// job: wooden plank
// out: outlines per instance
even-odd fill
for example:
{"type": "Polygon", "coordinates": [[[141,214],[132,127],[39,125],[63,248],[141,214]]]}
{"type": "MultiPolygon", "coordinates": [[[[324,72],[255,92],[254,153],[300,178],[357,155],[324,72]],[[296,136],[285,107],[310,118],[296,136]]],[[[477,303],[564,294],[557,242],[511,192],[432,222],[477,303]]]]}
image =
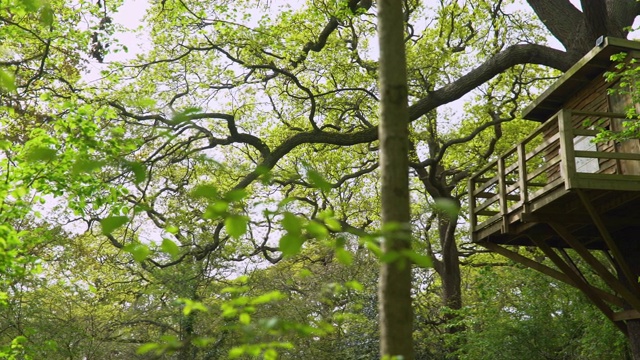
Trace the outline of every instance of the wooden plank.
{"type": "Polygon", "coordinates": [[[505,157],[498,158],[498,166],[499,188],[499,196],[500,194],[499,203],[500,214],[502,218],[502,233],[508,233],[509,224],[505,216],[508,208],[506,196],[508,192],[507,191],[507,186],[505,182],[505,178],[506,174],[505,169],[505,157]]]}
{"type": "Polygon", "coordinates": [[[605,152],[597,151],[575,151],[574,154],[575,157],[588,158],[609,159],[632,160],[640,160],[640,154],[632,153],[605,152]]]}
{"type": "Polygon", "coordinates": [[[477,223],[477,217],[475,211],[476,197],[474,196],[475,188],[475,183],[473,180],[473,176],[471,176],[468,181],[467,189],[469,198],[468,202],[470,218],[470,230],[472,237],[473,242],[473,235],[475,231],[477,223]]]}
{"type": "MultiPolygon", "coordinates": [[[[592,224],[592,221],[588,215],[589,214],[577,213],[571,211],[571,213],[564,213],[553,212],[521,214],[521,221],[525,222],[546,223],[556,222],[562,218],[563,224],[582,225],[592,224]]],[[[603,221],[612,226],[613,227],[617,227],[635,225],[638,223],[638,219],[634,217],[603,217],[603,221]]]]}
{"type": "Polygon", "coordinates": [[[570,111],[573,115],[592,116],[604,118],[625,118],[627,117],[625,113],[611,112],[601,112],[589,111],[575,109],[570,111]]]}
{"type": "Polygon", "coordinates": [[[594,174],[578,173],[577,177],[574,181],[574,187],[577,189],[611,190],[624,191],[640,191],[640,182],[613,178],[617,175],[604,175],[606,176],[610,176],[611,178],[590,178],[583,175],[596,175],[594,174]]]}
{"type": "Polygon", "coordinates": [[[559,112],[559,126],[561,150],[562,166],[564,172],[563,176],[565,181],[565,189],[572,189],[572,181],[575,176],[576,170],[573,142],[572,127],[570,123],[571,113],[569,110],[564,109],[559,112]]]}
{"type": "Polygon", "coordinates": [[[481,211],[485,210],[490,207],[497,204],[498,202],[499,195],[497,195],[492,198],[488,199],[481,204],[476,204],[476,213],[478,213],[481,211]]]}
{"type": "MultiPolygon", "coordinates": [[[[547,138],[539,145],[533,150],[527,153],[525,157],[526,161],[528,161],[534,157],[540,154],[545,150],[550,147],[556,145],[558,145],[559,133],[556,132],[555,134],[548,138],[547,138]]],[[[521,144],[525,144],[523,141],[521,144]]]]}
{"type": "Polygon", "coordinates": [[[622,321],[640,319],[640,313],[638,310],[632,309],[634,310],[626,310],[614,313],[613,316],[614,321],[622,321]]]}
{"type": "Polygon", "coordinates": [[[609,174],[587,173],[581,173],[580,176],[581,178],[601,180],[616,181],[640,182],[640,175],[635,175],[613,174],[609,174]]]}
{"type": "Polygon", "coordinates": [[[598,130],[582,129],[578,128],[573,130],[574,135],[585,136],[596,136],[601,132],[598,130]]]}
{"type": "Polygon", "coordinates": [[[560,163],[561,159],[560,157],[555,157],[549,161],[544,164],[546,165],[530,173],[527,179],[527,181],[532,180],[541,174],[548,171],[550,168],[560,163]]]}
{"type": "Polygon", "coordinates": [[[499,211],[487,210],[479,210],[475,212],[476,215],[485,216],[492,216],[496,215],[500,213],[499,211]]]}
{"type": "MultiPolygon", "coordinates": [[[[481,198],[488,199],[498,195],[496,194],[498,193],[485,192],[482,192],[475,194],[474,198],[481,198]]],[[[517,195],[507,195],[507,200],[517,201],[521,198],[517,195]]]]}

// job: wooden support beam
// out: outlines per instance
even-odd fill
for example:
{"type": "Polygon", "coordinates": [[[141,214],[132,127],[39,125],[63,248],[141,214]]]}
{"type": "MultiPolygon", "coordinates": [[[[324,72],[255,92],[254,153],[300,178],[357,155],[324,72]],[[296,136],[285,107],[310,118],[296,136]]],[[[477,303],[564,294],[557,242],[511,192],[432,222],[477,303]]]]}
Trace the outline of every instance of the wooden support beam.
{"type": "MultiPolygon", "coordinates": [[[[640,287],[638,283],[638,276],[632,272],[626,261],[625,261],[621,252],[605,225],[599,214],[586,195],[582,190],[577,190],[577,192],[597,228],[608,247],[610,251],[627,280],[636,296],[640,295],[640,287]]],[[[634,306],[636,309],[640,309],[634,306]]]]}
{"type": "Polygon", "coordinates": [[[550,227],[560,236],[582,257],[587,264],[593,268],[596,272],[605,282],[610,288],[620,294],[624,300],[636,310],[640,310],[640,298],[635,294],[615,276],[582,244],[563,226],[558,223],[549,223],[550,227]]]}
{"type": "Polygon", "coordinates": [[[588,281],[582,272],[574,261],[564,248],[556,248],[556,251],[560,253],[560,254],[564,260],[577,275],[586,283],[588,283],[588,281]]]}
{"type": "Polygon", "coordinates": [[[609,319],[624,333],[627,334],[626,324],[622,322],[613,320],[613,311],[595,291],[593,291],[591,285],[585,282],[574,272],[550,246],[543,241],[532,236],[531,239],[559,269],[573,281],[576,287],[584,293],[605,315],[609,319]]]}
{"type": "Polygon", "coordinates": [[[622,321],[640,319],[640,312],[636,310],[624,310],[626,311],[622,311],[614,313],[613,316],[614,321],[622,321]]]}
{"type": "MultiPolygon", "coordinates": [[[[497,244],[488,242],[479,242],[478,244],[494,252],[506,257],[511,260],[533,269],[543,274],[572,286],[577,287],[577,285],[572,281],[570,277],[561,272],[535,261],[515,252],[497,244]]],[[[622,299],[601,289],[589,285],[592,291],[609,303],[618,307],[622,307],[624,303],[622,299]]]]}

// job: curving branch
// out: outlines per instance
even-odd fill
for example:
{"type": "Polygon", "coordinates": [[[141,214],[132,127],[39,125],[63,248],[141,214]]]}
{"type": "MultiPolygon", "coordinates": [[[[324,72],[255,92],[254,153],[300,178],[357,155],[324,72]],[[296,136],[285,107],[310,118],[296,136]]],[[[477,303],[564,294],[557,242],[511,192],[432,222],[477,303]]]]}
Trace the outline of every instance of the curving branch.
{"type": "MultiPolygon", "coordinates": [[[[565,52],[544,46],[531,44],[523,45],[514,45],[491,57],[487,61],[457,80],[432,92],[409,107],[410,121],[414,121],[435,108],[458,99],[470,91],[511,67],[522,64],[536,64],[548,66],[565,71],[573,64],[566,61],[565,52]]],[[[235,189],[244,188],[257,179],[264,171],[272,169],[280,159],[298,146],[305,144],[317,144],[319,143],[346,146],[372,142],[378,140],[378,130],[377,126],[354,133],[336,133],[321,131],[305,132],[296,134],[286,140],[265,157],[255,170],[246,176],[236,184],[235,189]]]]}

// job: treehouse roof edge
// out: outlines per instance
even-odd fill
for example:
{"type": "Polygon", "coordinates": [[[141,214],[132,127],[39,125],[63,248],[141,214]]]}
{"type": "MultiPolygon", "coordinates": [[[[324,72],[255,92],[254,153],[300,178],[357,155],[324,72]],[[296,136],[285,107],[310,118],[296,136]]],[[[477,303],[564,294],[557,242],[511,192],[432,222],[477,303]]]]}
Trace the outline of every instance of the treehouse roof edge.
{"type": "Polygon", "coordinates": [[[539,122],[544,122],[560,110],[565,102],[573,95],[598,76],[601,76],[612,64],[610,57],[615,54],[635,50],[640,50],[640,41],[636,41],[619,38],[610,37],[606,37],[601,45],[594,48],[590,51],[535,100],[523,110],[522,118],[539,122]]]}

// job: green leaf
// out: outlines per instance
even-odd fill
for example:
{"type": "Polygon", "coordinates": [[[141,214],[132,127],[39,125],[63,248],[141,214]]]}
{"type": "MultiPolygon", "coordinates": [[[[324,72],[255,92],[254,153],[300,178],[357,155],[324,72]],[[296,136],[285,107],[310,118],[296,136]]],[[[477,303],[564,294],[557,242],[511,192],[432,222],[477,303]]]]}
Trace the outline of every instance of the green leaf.
{"type": "Polygon", "coordinates": [[[242,356],[243,354],[244,356],[245,351],[244,347],[233,347],[229,352],[229,357],[230,359],[234,359],[242,356]]]}
{"type": "Polygon", "coordinates": [[[366,241],[364,246],[376,256],[379,258],[382,256],[382,251],[379,245],[372,241],[366,241]]]}
{"type": "Polygon", "coordinates": [[[338,261],[342,264],[347,265],[351,265],[353,262],[353,257],[351,253],[343,248],[337,248],[335,252],[336,257],[338,261]]]}
{"type": "Polygon", "coordinates": [[[40,9],[40,21],[43,25],[47,26],[51,26],[53,24],[54,20],[54,13],[52,7],[47,4],[40,9]]]}
{"type": "Polygon", "coordinates": [[[328,229],[335,232],[338,232],[342,230],[342,226],[340,222],[336,219],[333,217],[329,217],[325,219],[325,223],[328,229]]]}
{"type": "Polygon", "coordinates": [[[192,340],[192,344],[196,346],[197,347],[206,347],[216,342],[218,340],[214,338],[201,337],[197,337],[192,340]]]}
{"type": "Polygon", "coordinates": [[[134,104],[139,107],[144,108],[152,108],[156,106],[156,100],[155,100],[151,98],[143,97],[139,97],[134,100],[134,104]]]}
{"type": "Polygon", "coordinates": [[[7,70],[3,69],[0,69],[0,91],[11,92],[15,91],[17,88],[15,82],[15,75],[11,72],[7,70]]]}
{"type": "Polygon", "coordinates": [[[196,198],[203,198],[207,199],[214,200],[218,198],[218,192],[216,187],[212,185],[208,184],[202,184],[204,185],[199,185],[195,187],[193,191],[191,193],[192,196],[196,198]]]}
{"type": "Polygon", "coordinates": [[[179,298],[178,301],[179,302],[184,304],[183,313],[185,315],[189,315],[191,312],[196,311],[208,312],[208,308],[202,302],[196,301],[186,298],[179,298]]]}
{"type": "Polygon", "coordinates": [[[427,256],[419,254],[416,252],[412,250],[407,250],[403,252],[403,255],[407,257],[416,265],[422,268],[430,268],[432,267],[432,263],[431,259],[427,256]]]}
{"type": "Polygon", "coordinates": [[[144,261],[149,255],[151,251],[148,246],[138,243],[127,244],[123,249],[123,250],[130,253],[133,257],[135,261],[140,262],[144,261]]]}
{"type": "Polygon", "coordinates": [[[286,234],[280,239],[279,244],[279,248],[281,252],[282,252],[284,256],[291,256],[295,255],[299,253],[304,242],[304,238],[298,235],[286,234]]]}
{"type": "Polygon", "coordinates": [[[295,236],[299,236],[302,232],[303,221],[305,220],[289,212],[283,212],[283,218],[281,224],[286,231],[290,234],[295,236]]]}
{"type": "Polygon", "coordinates": [[[284,295],[279,291],[275,290],[261,295],[255,298],[251,299],[249,303],[252,305],[258,305],[267,303],[279,300],[284,298],[284,295]]]}
{"type": "Polygon", "coordinates": [[[136,350],[136,354],[141,355],[143,355],[152,351],[159,349],[161,345],[156,343],[146,343],[142,345],[136,350]]]}
{"type": "Polygon", "coordinates": [[[353,280],[345,283],[345,286],[352,289],[356,291],[364,291],[364,286],[359,282],[355,280],[353,280]]]}
{"type": "Polygon", "coordinates": [[[322,175],[315,170],[311,168],[307,168],[307,176],[309,180],[310,183],[315,187],[319,189],[323,192],[329,192],[332,188],[332,184],[327,181],[322,175]]]}
{"type": "Polygon", "coordinates": [[[169,225],[165,227],[165,231],[166,231],[171,234],[177,234],[179,232],[179,228],[177,226],[173,225],[169,225]]]}
{"type": "Polygon", "coordinates": [[[326,227],[322,224],[315,221],[311,221],[307,223],[306,227],[305,227],[308,233],[313,237],[319,239],[323,239],[327,237],[329,233],[326,227]]]}
{"type": "Polygon", "coordinates": [[[176,257],[180,252],[180,248],[179,247],[175,242],[170,239],[166,238],[164,238],[162,242],[161,247],[162,251],[172,256],[172,257],[176,257]]]}
{"type": "Polygon", "coordinates": [[[171,123],[176,125],[189,120],[190,116],[191,115],[197,113],[201,111],[201,109],[196,107],[189,107],[180,112],[175,113],[171,120],[171,123]]]}
{"type": "Polygon", "coordinates": [[[46,147],[36,147],[29,150],[26,155],[26,160],[29,162],[34,162],[41,161],[46,162],[55,159],[57,152],[57,150],[46,147]]]}
{"type": "Polygon", "coordinates": [[[397,251],[389,251],[385,253],[380,257],[380,261],[384,263],[392,263],[401,258],[401,253],[397,251]]]}
{"type": "Polygon", "coordinates": [[[225,194],[224,199],[230,202],[235,202],[240,201],[245,198],[248,194],[246,190],[244,189],[234,189],[225,194]]]}
{"type": "Polygon", "coordinates": [[[110,216],[100,221],[102,230],[102,234],[107,235],[111,234],[114,231],[128,222],[129,218],[126,216],[110,216]]]}
{"type": "Polygon", "coordinates": [[[134,180],[135,184],[139,184],[145,180],[147,176],[147,173],[146,168],[142,163],[138,162],[128,162],[127,167],[133,172],[134,176],[134,180]]]}
{"type": "Polygon", "coordinates": [[[223,216],[227,213],[229,202],[220,200],[222,201],[217,201],[212,203],[208,205],[202,217],[205,219],[214,219],[223,216]]]}
{"type": "Polygon", "coordinates": [[[454,219],[457,217],[460,210],[459,204],[455,200],[448,198],[436,198],[435,201],[434,208],[438,211],[444,213],[448,217],[454,219]]]}
{"type": "Polygon", "coordinates": [[[245,313],[241,313],[239,316],[239,322],[244,325],[248,325],[251,321],[251,317],[249,314],[245,313]]]}
{"type": "Polygon", "coordinates": [[[82,173],[89,173],[99,169],[107,163],[105,161],[101,161],[84,158],[80,158],[73,164],[71,172],[75,175],[82,173]]]}
{"type": "Polygon", "coordinates": [[[264,351],[263,358],[265,360],[277,360],[278,356],[278,352],[274,349],[273,348],[269,348],[264,351]]]}
{"type": "Polygon", "coordinates": [[[231,215],[226,218],[224,223],[226,231],[229,235],[236,239],[246,233],[247,229],[248,219],[246,216],[236,215],[231,215]]]}
{"type": "Polygon", "coordinates": [[[309,277],[313,275],[313,272],[308,269],[303,268],[296,274],[301,278],[305,278],[309,277]]]}

